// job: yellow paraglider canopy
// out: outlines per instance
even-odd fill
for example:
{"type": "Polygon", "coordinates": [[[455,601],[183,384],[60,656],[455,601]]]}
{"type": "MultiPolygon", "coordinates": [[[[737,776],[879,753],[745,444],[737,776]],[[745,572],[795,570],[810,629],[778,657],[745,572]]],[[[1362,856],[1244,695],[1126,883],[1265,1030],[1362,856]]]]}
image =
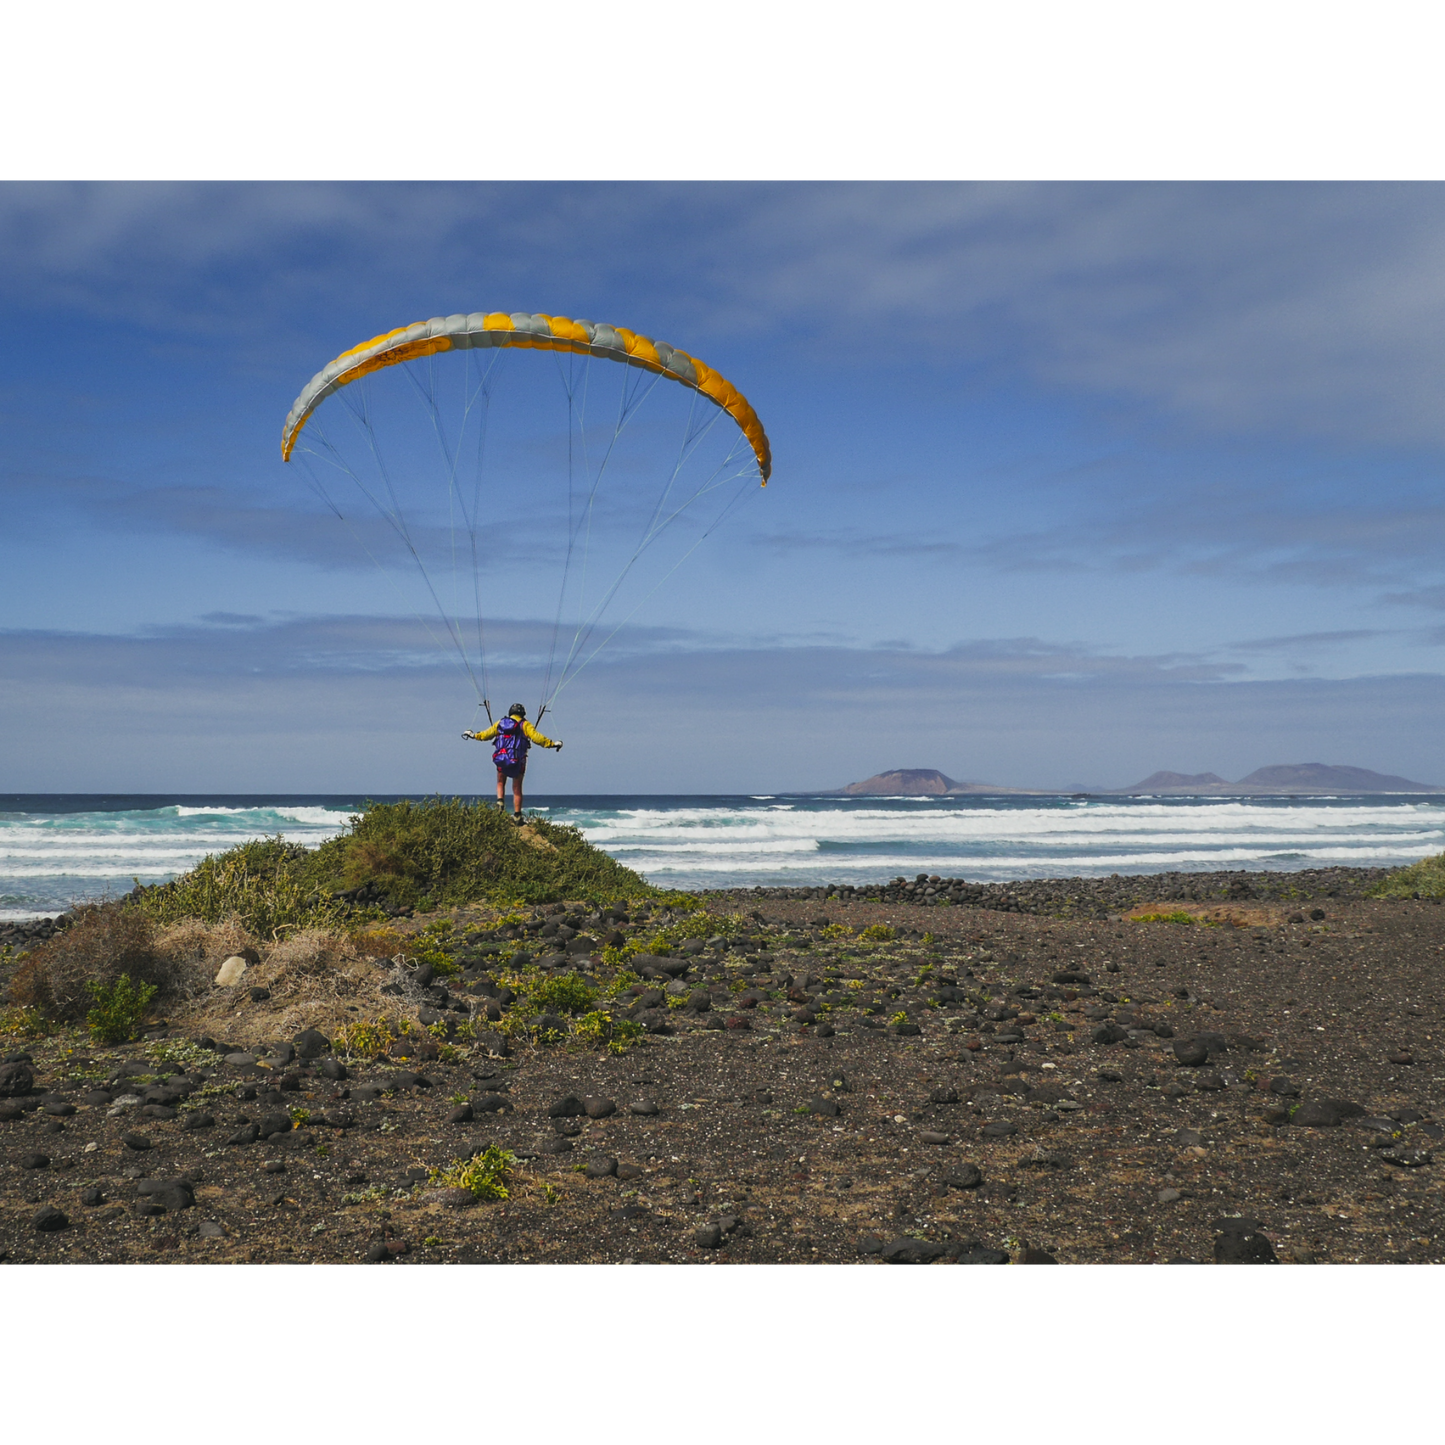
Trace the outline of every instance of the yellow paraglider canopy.
{"type": "Polygon", "coordinates": [[[516,347],[574,352],[622,362],[660,374],[697,391],[731,416],[752,446],[764,486],[772,473],[769,441],[751,404],[731,383],[696,357],[623,328],[543,314],[474,312],[420,322],[382,334],[340,355],[313,377],[294,402],[283,427],[282,456],[288,462],[299,433],[320,403],[339,389],[382,368],[445,351],[495,347],[516,347]]]}

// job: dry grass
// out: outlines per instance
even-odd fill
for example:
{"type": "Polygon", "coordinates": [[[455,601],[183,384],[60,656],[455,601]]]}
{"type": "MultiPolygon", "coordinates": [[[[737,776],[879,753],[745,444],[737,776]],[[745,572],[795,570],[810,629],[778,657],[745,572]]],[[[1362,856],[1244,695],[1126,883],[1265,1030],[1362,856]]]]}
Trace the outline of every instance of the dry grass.
{"type": "Polygon", "coordinates": [[[73,924],[26,954],[10,986],[10,1002],[36,1010],[52,1021],[74,1022],[83,1019],[95,1004],[88,983],[112,984],[126,973],[134,982],[155,985],[157,1006],[186,996],[192,984],[191,969],[156,947],[154,927],[146,917],[113,903],[78,907],[73,924]]]}
{"type": "MultiPolygon", "coordinates": [[[[362,1018],[372,1019],[395,1011],[397,1000],[378,991],[390,976],[370,949],[378,940],[367,938],[361,947],[341,932],[313,927],[264,950],[260,962],[249,967],[240,986],[225,989],[209,986],[176,1020],[189,1029],[238,1043],[256,1043],[289,1038],[309,1027],[333,1037],[347,1024],[362,1018]],[[258,1003],[250,1002],[249,990],[257,985],[268,989],[271,997],[258,1003]]],[[[195,924],[192,947],[203,947],[199,936],[209,927],[214,933],[228,926],[195,924]]],[[[219,944],[205,953],[214,958],[219,944]]]]}

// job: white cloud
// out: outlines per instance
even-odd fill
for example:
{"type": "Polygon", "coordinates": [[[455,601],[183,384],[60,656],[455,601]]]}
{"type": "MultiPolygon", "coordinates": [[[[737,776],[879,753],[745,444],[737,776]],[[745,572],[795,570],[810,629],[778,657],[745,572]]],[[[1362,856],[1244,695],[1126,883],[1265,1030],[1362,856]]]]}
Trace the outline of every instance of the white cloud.
{"type": "Polygon", "coordinates": [[[1437,380],[1445,370],[1445,191],[1437,184],[1130,184],[404,185],[10,185],[0,188],[0,269],[24,303],[209,334],[229,329],[264,355],[263,338],[301,337],[330,311],[348,327],[360,296],[372,299],[387,326],[434,308],[499,304],[578,309],[625,296],[628,318],[694,347],[766,339],[780,354],[857,367],[910,355],[935,366],[974,366],[1069,394],[1141,404],[1211,433],[1255,433],[1433,450],[1445,440],[1437,380]]]}

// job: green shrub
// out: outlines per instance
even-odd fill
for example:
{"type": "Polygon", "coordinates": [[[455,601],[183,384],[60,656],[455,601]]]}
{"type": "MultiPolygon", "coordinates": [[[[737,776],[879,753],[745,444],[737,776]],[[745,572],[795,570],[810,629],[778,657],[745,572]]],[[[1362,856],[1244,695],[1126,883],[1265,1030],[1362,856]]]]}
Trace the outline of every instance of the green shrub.
{"type": "Polygon", "coordinates": [[[431,1170],[430,1182],[446,1187],[467,1189],[479,1200],[506,1200],[509,1196],[507,1177],[516,1160],[515,1154],[492,1144],[481,1154],[469,1160],[457,1160],[448,1168],[431,1170]]]}
{"type": "Polygon", "coordinates": [[[96,1005],[86,1015],[87,1026],[93,1038],[100,1043],[120,1043],[132,1037],[157,991],[157,985],[133,982],[129,974],[123,973],[110,984],[89,980],[86,986],[96,1005]]]}
{"type": "Polygon", "coordinates": [[[349,911],[345,904],[326,895],[317,883],[312,850],[278,837],[254,840],[217,855],[207,855],[196,868],[169,883],[145,890],[133,906],[152,920],[164,924],[192,917],[215,924],[234,916],[255,936],[274,939],[303,927],[340,927],[349,911]]]}
{"type": "Polygon", "coordinates": [[[1445,853],[1424,859],[1388,876],[1370,890],[1371,897],[1411,898],[1417,896],[1424,898],[1445,897],[1445,853]]]}
{"type": "Polygon", "coordinates": [[[609,1053],[616,1055],[625,1054],[645,1033],[643,1026],[635,1020],[617,1018],[604,1010],[596,1010],[585,1014],[577,1020],[574,1030],[574,1038],[585,1045],[605,1047],[609,1053]]]}
{"type": "Polygon", "coordinates": [[[542,1013],[546,1012],[580,1014],[588,1010],[597,999],[599,993],[591,988],[576,972],[546,979],[532,990],[527,1009],[528,1013],[542,1013]]]}

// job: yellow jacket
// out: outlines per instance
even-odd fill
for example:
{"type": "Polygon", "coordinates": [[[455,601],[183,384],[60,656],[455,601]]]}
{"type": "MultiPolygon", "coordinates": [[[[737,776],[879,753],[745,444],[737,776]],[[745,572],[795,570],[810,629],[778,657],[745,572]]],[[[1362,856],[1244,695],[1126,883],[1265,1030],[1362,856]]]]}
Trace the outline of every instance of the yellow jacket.
{"type": "MultiPolygon", "coordinates": [[[[530,742],[544,748],[557,748],[561,744],[543,736],[528,720],[521,720],[524,734],[530,742]]],[[[498,735],[499,724],[494,722],[488,729],[482,732],[475,732],[470,735],[476,741],[490,741],[498,735]]]]}

